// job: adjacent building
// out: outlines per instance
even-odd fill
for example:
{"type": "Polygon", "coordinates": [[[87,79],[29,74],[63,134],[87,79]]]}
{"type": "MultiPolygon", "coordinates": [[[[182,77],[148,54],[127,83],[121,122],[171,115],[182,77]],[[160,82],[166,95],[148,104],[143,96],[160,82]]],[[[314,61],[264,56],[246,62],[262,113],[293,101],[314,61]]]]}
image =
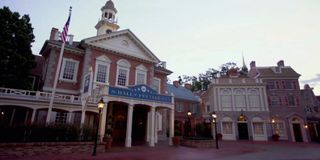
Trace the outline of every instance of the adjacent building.
{"type": "Polygon", "coordinates": [[[301,99],[301,93],[299,83],[299,79],[300,75],[294,69],[289,66],[285,66],[284,61],[280,60],[275,66],[260,67],[256,66],[256,64],[253,60],[250,65],[250,77],[257,79],[262,79],[262,81],[266,86],[267,97],[268,101],[270,114],[270,118],[272,123],[272,134],[276,134],[280,135],[280,139],[285,140],[296,142],[307,142],[308,138],[306,130],[304,126],[306,122],[306,118],[304,110],[304,106],[302,106],[301,99]]]}
{"type": "Polygon", "coordinates": [[[315,142],[320,142],[320,102],[315,95],[312,88],[311,88],[307,83],[301,91],[302,99],[302,105],[304,108],[307,122],[307,126],[310,137],[310,141],[315,142]]]}
{"type": "Polygon", "coordinates": [[[211,84],[210,84],[206,94],[204,94],[204,99],[206,96],[208,101],[202,102],[206,105],[207,117],[209,119],[212,112],[216,112],[217,116],[217,132],[222,134],[224,140],[243,140],[266,141],[268,140],[268,134],[270,126],[269,121],[270,123],[269,110],[267,100],[266,87],[260,78],[254,79],[249,77],[245,74],[241,75],[236,69],[230,69],[227,74],[212,80],[211,84]]]}
{"type": "Polygon", "coordinates": [[[181,86],[178,81],[174,81],[173,84],[167,84],[167,87],[166,87],[168,94],[174,96],[175,112],[175,130],[184,136],[195,136],[196,134],[196,124],[204,122],[203,121],[203,120],[201,112],[199,106],[200,108],[200,98],[196,96],[192,93],[190,89],[191,85],[189,84],[185,84],[185,86],[181,86]],[[189,113],[191,115],[188,115],[188,111],[189,113]]]}

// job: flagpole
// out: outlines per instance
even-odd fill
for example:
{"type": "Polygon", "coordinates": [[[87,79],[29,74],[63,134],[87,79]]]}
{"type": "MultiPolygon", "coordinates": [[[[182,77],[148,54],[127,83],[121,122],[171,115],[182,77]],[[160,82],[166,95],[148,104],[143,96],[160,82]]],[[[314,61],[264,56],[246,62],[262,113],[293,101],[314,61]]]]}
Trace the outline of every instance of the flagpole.
{"type": "MultiPolygon", "coordinates": [[[[53,108],[53,104],[55,96],[56,89],[59,75],[60,72],[62,59],[65,46],[65,40],[61,40],[63,41],[60,52],[58,61],[57,68],[55,74],[54,83],[53,85],[51,97],[48,110],[46,120],[46,124],[49,124],[50,123],[52,108],[53,108]]],[[[72,7],[70,7],[69,12],[69,20],[71,16],[72,7]]]]}

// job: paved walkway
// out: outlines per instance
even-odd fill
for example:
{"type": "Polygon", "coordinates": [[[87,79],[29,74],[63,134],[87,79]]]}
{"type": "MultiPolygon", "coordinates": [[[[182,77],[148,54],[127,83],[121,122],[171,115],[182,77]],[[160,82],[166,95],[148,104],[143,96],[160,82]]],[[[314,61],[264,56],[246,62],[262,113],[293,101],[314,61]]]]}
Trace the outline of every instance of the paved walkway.
{"type": "Polygon", "coordinates": [[[320,160],[320,144],[308,143],[275,142],[231,141],[233,142],[226,141],[220,142],[220,147],[219,151],[214,148],[191,148],[179,146],[179,147],[168,146],[166,142],[160,144],[153,148],[146,146],[133,146],[132,148],[114,147],[105,153],[103,146],[99,146],[95,157],[91,156],[93,146],[87,144],[74,146],[74,145],[37,146],[26,146],[4,147],[0,147],[0,159],[27,160],[57,160],[90,159],[125,160],[209,160],[213,159],[230,160],[236,159],[255,160],[273,160],[278,159],[283,160],[288,159],[300,160],[304,159],[315,160],[320,160]]]}

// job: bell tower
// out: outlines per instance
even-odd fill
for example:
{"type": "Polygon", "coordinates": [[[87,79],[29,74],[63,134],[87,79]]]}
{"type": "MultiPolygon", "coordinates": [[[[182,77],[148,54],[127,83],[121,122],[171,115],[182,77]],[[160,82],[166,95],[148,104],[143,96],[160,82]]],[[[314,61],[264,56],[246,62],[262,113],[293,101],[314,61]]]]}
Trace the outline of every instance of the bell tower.
{"type": "Polygon", "coordinates": [[[113,4],[112,0],[108,0],[105,5],[101,8],[102,13],[101,18],[95,27],[97,30],[97,35],[101,35],[110,33],[118,30],[119,29],[119,25],[117,25],[117,21],[115,16],[117,12],[116,8],[114,6],[114,2],[113,4]]]}

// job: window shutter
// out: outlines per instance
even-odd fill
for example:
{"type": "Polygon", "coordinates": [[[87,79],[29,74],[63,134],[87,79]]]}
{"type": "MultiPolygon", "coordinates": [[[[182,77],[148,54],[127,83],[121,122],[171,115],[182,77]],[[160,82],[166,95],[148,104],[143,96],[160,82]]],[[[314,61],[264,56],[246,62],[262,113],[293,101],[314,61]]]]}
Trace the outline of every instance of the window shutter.
{"type": "Polygon", "coordinates": [[[268,96],[268,101],[269,107],[271,104],[271,98],[272,97],[268,96]]]}
{"type": "Polygon", "coordinates": [[[286,85],[285,81],[282,81],[282,89],[286,89],[286,85]]]}
{"type": "Polygon", "coordinates": [[[288,102],[288,97],[286,95],[285,100],[285,105],[288,106],[289,105],[288,102]]]}

